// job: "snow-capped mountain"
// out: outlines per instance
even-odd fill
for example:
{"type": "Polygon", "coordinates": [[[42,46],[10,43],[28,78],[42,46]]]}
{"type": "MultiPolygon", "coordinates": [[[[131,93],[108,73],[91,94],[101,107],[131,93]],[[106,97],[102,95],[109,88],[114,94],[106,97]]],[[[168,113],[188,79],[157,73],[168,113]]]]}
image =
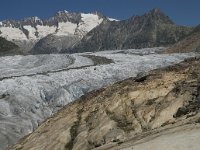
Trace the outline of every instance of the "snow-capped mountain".
{"type": "Polygon", "coordinates": [[[36,42],[50,34],[53,34],[57,36],[76,36],[81,39],[84,35],[97,26],[103,21],[103,20],[107,18],[105,17],[99,13],[91,13],[87,14],[83,13],[73,13],[66,11],[59,11],[52,17],[46,20],[43,20],[37,17],[32,17],[24,19],[19,21],[13,20],[5,20],[1,22],[0,23],[0,36],[5,38],[10,41],[14,42],[23,48],[27,50],[30,50],[36,42]]]}
{"type": "Polygon", "coordinates": [[[51,18],[44,20],[37,17],[26,18],[20,21],[11,20],[7,20],[0,22],[0,37],[2,37],[17,44],[24,53],[40,54],[59,53],[70,53],[91,51],[95,51],[123,49],[158,47],[163,46],[167,47],[170,46],[191,33],[194,28],[177,25],[164,13],[159,9],[154,9],[140,16],[134,16],[126,20],[120,21],[112,18],[106,17],[97,12],[88,14],[82,13],[74,13],[66,11],[59,11],[51,18]]]}
{"type": "Polygon", "coordinates": [[[143,15],[139,16],[134,16],[126,20],[118,21],[109,21],[105,20],[98,26],[90,32],[79,42],[71,48],[63,52],[70,52],[68,51],[75,52],[98,51],[107,50],[126,49],[139,48],[152,47],[163,46],[167,47],[175,43],[189,34],[194,28],[183,26],[177,25],[163,12],[159,9],[153,9],[143,15]]]}

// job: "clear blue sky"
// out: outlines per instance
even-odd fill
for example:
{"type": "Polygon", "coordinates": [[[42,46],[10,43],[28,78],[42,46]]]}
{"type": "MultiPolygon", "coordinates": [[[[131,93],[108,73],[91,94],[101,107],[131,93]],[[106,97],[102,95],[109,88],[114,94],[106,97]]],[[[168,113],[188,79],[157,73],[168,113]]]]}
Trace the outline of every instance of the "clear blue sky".
{"type": "Polygon", "coordinates": [[[98,11],[107,16],[119,19],[126,19],[134,15],[140,15],[148,11],[153,8],[159,8],[169,16],[178,24],[183,25],[188,25],[192,26],[200,24],[200,0],[0,0],[0,20],[8,19],[21,19],[25,17],[33,16],[37,16],[43,19],[47,18],[54,15],[57,11],[61,10],[65,10],[77,12],[89,12],[98,11]]]}

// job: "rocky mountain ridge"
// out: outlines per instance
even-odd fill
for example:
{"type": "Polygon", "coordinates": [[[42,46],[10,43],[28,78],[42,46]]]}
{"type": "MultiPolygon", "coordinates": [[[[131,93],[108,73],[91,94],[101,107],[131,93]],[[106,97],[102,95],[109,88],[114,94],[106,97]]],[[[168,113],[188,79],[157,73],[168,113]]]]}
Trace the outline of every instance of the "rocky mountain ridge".
{"type": "Polygon", "coordinates": [[[43,38],[51,34],[56,36],[57,37],[63,37],[63,36],[67,37],[74,36],[80,39],[91,30],[100,24],[103,20],[107,18],[97,12],[93,13],[86,14],[84,13],[73,13],[65,11],[60,11],[57,13],[52,17],[46,20],[43,20],[37,17],[32,17],[24,19],[19,21],[13,20],[7,20],[0,22],[0,36],[6,38],[6,39],[15,43],[21,47],[25,52],[29,52],[38,41],[43,38]]]}
{"type": "MultiPolygon", "coordinates": [[[[27,30],[23,27],[26,26],[30,26],[36,29],[37,31],[37,27],[38,25],[45,26],[54,26],[59,27],[59,23],[62,22],[70,22],[76,24],[80,24],[78,23],[83,22],[81,14],[82,15],[84,15],[84,13],[77,13],[65,11],[58,11],[54,16],[49,18],[50,19],[40,19],[40,18],[36,16],[22,19],[23,20],[4,20],[0,22],[0,27],[8,27],[17,28],[21,29],[24,33],[25,34],[27,34],[26,31],[24,31],[22,30],[27,30]]],[[[107,18],[98,12],[94,12],[96,13],[87,14],[90,15],[95,15],[99,17],[99,19],[101,18],[105,18],[103,19],[107,18]]],[[[28,34],[27,37],[28,39],[28,34]]]]}
{"type": "Polygon", "coordinates": [[[160,9],[154,9],[141,16],[134,16],[126,20],[118,21],[108,18],[97,12],[88,14],[80,13],[73,13],[65,11],[60,11],[54,16],[46,20],[39,19],[38,17],[33,17],[21,20],[21,21],[8,20],[0,22],[0,36],[5,38],[8,40],[13,42],[19,46],[25,54],[34,54],[65,53],[71,53],[91,51],[95,51],[123,49],[141,48],[150,47],[169,46],[182,39],[190,33],[193,29],[192,27],[178,26],[166,15],[160,9]]]}
{"type": "Polygon", "coordinates": [[[91,31],[78,43],[71,48],[70,48],[64,52],[68,51],[72,52],[95,51],[99,51],[108,49],[112,50],[117,49],[122,49],[141,48],[148,47],[165,46],[169,46],[175,43],[186,36],[191,32],[193,28],[183,26],[179,26],[175,24],[172,20],[159,9],[154,9],[149,12],[141,16],[136,16],[129,18],[131,19],[115,22],[111,22],[107,20],[91,31]]]}

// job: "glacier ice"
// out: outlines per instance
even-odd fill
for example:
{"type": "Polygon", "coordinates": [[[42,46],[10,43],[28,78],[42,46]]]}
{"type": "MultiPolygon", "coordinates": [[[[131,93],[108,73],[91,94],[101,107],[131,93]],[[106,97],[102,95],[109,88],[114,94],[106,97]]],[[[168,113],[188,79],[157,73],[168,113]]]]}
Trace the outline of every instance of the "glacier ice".
{"type": "Polygon", "coordinates": [[[78,98],[84,94],[96,89],[107,86],[116,82],[130,77],[134,77],[141,72],[147,72],[154,69],[178,63],[187,58],[195,56],[195,53],[181,54],[157,54],[158,50],[162,52],[163,48],[149,48],[151,49],[135,50],[127,50],[107,51],[92,53],[62,54],[41,55],[15,56],[0,57],[0,144],[0,149],[3,149],[14,143],[22,137],[30,133],[37,128],[40,123],[52,115],[66,104],[78,98]],[[95,60],[88,57],[90,55],[97,57],[104,57],[108,59],[112,59],[113,63],[98,64],[94,62],[95,60]]]}

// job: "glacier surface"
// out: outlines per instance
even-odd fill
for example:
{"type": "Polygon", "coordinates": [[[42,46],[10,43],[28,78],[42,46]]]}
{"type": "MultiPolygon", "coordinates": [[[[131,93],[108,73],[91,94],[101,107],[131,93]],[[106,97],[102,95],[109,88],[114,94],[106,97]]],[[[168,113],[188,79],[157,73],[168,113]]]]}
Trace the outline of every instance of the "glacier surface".
{"type": "Polygon", "coordinates": [[[16,143],[19,139],[35,130],[42,121],[51,116],[62,107],[68,103],[93,90],[101,88],[130,77],[134,77],[141,72],[147,72],[154,69],[171,65],[182,61],[187,58],[196,56],[194,53],[180,54],[158,54],[158,52],[163,50],[163,48],[148,48],[150,49],[136,50],[127,50],[107,51],[92,53],[62,54],[41,55],[15,56],[0,57],[0,144],[0,149],[4,149],[10,145],[16,143]],[[96,61],[101,59],[105,61],[96,61]]]}

